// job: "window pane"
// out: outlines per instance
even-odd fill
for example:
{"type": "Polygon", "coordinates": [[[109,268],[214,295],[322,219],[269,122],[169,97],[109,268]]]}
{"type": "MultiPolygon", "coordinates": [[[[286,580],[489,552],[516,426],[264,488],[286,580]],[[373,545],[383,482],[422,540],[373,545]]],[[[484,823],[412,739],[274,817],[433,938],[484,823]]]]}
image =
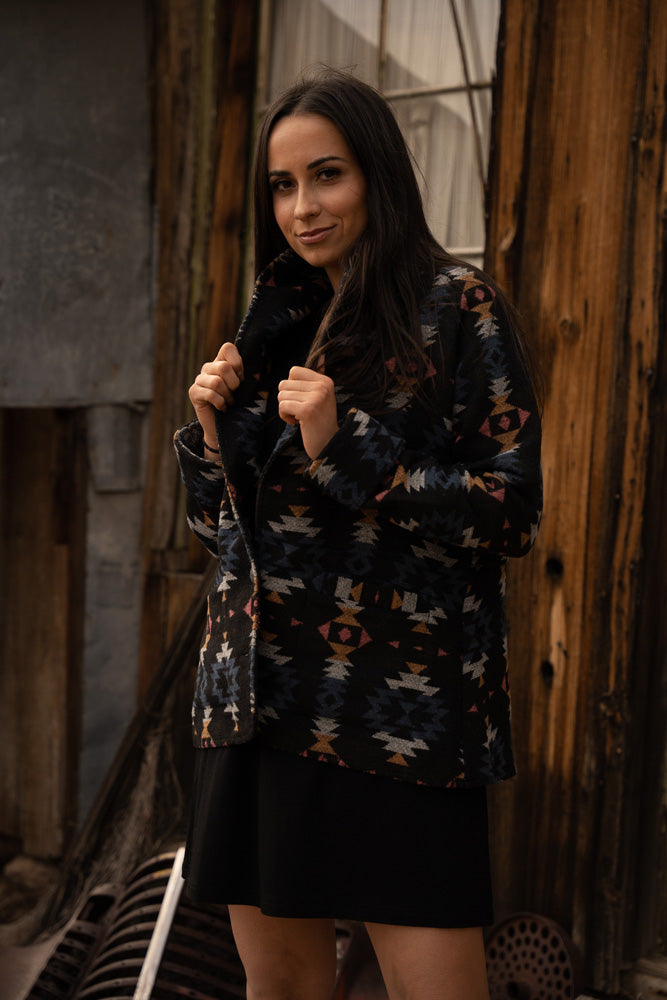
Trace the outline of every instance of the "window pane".
{"type": "Polygon", "coordinates": [[[490,82],[495,64],[498,22],[500,11],[500,0],[456,0],[456,8],[461,29],[468,67],[471,82],[490,82]]]}
{"type": "Polygon", "coordinates": [[[451,86],[464,85],[464,78],[459,49],[448,0],[389,0],[386,29],[386,57],[384,87],[388,90],[434,85],[451,86]]]}
{"type": "MultiPolygon", "coordinates": [[[[387,59],[384,84],[386,89],[402,89],[409,86],[464,86],[465,80],[456,30],[449,0],[388,0],[386,37],[387,59]]],[[[489,82],[495,62],[495,52],[500,0],[457,0],[456,7],[471,83],[489,82]]]]}
{"type": "Polygon", "coordinates": [[[377,85],[378,46],[380,22],[380,0],[274,0],[272,21],[272,52],[268,101],[291,84],[302,69],[318,62],[353,70],[355,74],[373,85],[377,85]]]}
{"type": "Polygon", "coordinates": [[[484,246],[483,196],[475,155],[474,136],[466,92],[436,97],[423,97],[400,100],[395,102],[398,121],[411,149],[422,175],[419,179],[428,220],[436,238],[449,249],[484,246]]]}

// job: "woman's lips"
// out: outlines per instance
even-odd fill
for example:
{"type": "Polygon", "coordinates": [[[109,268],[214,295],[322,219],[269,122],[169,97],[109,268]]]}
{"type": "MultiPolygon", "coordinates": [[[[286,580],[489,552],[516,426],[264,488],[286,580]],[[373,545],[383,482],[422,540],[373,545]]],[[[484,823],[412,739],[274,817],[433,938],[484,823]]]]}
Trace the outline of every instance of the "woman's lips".
{"type": "Polygon", "coordinates": [[[298,234],[298,239],[303,243],[307,245],[319,242],[325,238],[335,227],[332,226],[304,232],[298,234]]]}

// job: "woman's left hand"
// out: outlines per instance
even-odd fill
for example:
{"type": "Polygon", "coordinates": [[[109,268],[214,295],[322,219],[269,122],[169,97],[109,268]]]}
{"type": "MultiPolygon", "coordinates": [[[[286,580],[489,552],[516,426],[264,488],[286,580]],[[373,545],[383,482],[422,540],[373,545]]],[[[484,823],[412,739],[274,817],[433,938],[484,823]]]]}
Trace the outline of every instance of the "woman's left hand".
{"type": "Polygon", "coordinates": [[[281,381],[278,386],[279,416],[290,425],[299,423],[304,447],[311,460],[317,458],[338,429],[337,411],[333,380],[323,373],[300,367],[291,367],[288,379],[281,381]]]}

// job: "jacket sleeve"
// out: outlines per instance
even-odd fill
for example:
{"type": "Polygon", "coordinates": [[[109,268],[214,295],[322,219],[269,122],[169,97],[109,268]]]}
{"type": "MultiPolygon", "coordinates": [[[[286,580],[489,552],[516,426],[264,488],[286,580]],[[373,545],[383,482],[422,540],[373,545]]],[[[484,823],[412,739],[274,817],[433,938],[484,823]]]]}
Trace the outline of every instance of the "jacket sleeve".
{"type": "Polygon", "coordinates": [[[542,492],[539,413],[520,346],[515,335],[496,304],[493,289],[477,281],[462,292],[460,301],[450,307],[449,316],[457,316],[455,334],[451,320],[441,325],[440,336],[456,336],[453,412],[441,416],[452,432],[452,446],[442,455],[415,452],[378,420],[360,409],[351,409],[339,429],[320,456],[310,464],[306,474],[329,496],[349,508],[374,508],[391,522],[421,537],[456,546],[510,556],[520,556],[529,550],[536,536],[541,515],[542,492]]]}
{"type": "Polygon", "coordinates": [[[225,477],[221,466],[204,458],[202,429],[198,421],[193,421],[177,431],[174,437],[174,442],[182,478],[186,488],[186,510],[189,527],[206,548],[214,555],[218,556],[218,523],[225,486],[225,477]]]}

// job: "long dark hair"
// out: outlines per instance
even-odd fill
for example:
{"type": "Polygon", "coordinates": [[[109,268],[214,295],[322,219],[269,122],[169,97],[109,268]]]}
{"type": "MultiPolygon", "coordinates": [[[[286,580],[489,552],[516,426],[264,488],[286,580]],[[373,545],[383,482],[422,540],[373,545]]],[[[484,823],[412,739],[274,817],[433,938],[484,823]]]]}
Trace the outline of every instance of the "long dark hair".
{"type": "Polygon", "coordinates": [[[460,263],[440,246],[428,228],[410,154],[391,108],[377,91],[347,72],[326,68],[303,76],[271,105],[264,116],[257,143],[253,175],[255,259],[256,276],[288,246],[276,222],[268,176],[268,141],[277,121],[292,114],[317,114],[330,120],[340,131],[362,170],[367,184],[367,225],[350,252],[341,282],[311,350],[307,364],[315,365],[324,352],[327,372],[372,410],[380,408],[388,390],[398,382],[416,392],[427,367],[419,321],[419,306],[434,280],[436,270],[444,264],[460,263]]]}

